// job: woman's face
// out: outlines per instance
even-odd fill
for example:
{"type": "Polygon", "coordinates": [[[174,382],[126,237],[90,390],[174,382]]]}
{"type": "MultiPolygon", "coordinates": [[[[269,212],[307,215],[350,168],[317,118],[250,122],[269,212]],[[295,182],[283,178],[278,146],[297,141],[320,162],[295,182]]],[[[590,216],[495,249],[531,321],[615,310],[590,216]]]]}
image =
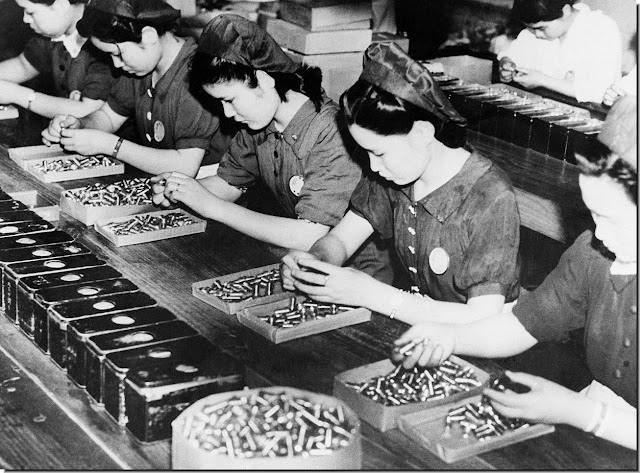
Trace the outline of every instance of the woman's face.
{"type": "Polygon", "coordinates": [[[70,10],[71,6],[67,0],[57,0],[50,6],[45,4],[33,3],[27,0],[15,0],[18,6],[23,9],[23,22],[27,24],[36,33],[49,38],[56,38],[67,33],[73,25],[73,17],[70,10]]]}
{"type": "Polygon", "coordinates": [[[596,225],[595,236],[615,255],[617,260],[624,263],[633,263],[637,261],[637,206],[626,193],[622,185],[607,176],[594,176],[580,175],[579,182],[584,202],[589,209],[596,225]]]}
{"type": "Polygon", "coordinates": [[[416,182],[424,173],[429,161],[426,151],[426,143],[424,135],[420,133],[416,124],[407,135],[392,135],[388,136],[380,135],[358,125],[354,124],[349,126],[350,132],[355,141],[368,153],[371,169],[385,179],[401,186],[416,182]]]}
{"type": "Polygon", "coordinates": [[[277,92],[271,88],[265,90],[260,85],[256,88],[249,87],[246,83],[238,81],[204,85],[203,88],[207,94],[221,101],[225,116],[231,118],[253,130],[260,130],[268,126],[274,118],[280,102],[277,92]]]}
{"type": "Polygon", "coordinates": [[[128,42],[118,43],[104,42],[92,36],[91,42],[100,50],[111,55],[114,66],[128,73],[139,77],[143,77],[154,71],[160,61],[161,47],[159,43],[142,43],[128,42]]]}
{"type": "Polygon", "coordinates": [[[561,38],[566,34],[571,25],[570,18],[572,11],[572,6],[567,4],[563,8],[561,17],[551,21],[542,21],[535,23],[525,24],[525,27],[539,39],[550,40],[561,38]]]}

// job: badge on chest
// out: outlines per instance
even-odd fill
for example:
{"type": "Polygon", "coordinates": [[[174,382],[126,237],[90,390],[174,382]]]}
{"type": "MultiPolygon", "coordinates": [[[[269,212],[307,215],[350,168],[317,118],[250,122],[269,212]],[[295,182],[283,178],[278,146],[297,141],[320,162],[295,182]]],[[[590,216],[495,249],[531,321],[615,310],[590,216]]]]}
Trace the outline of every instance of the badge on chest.
{"type": "Polygon", "coordinates": [[[157,120],[154,124],[154,137],[155,141],[160,142],[162,141],[165,136],[165,129],[163,124],[161,121],[157,120]]]}
{"type": "Polygon", "coordinates": [[[289,182],[289,186],[292,193],[296,196],[300,196],[301,191],[304,185],[304,180],[302,176],[298,175],[295,175],[290,178],[289,182]]]}
{"type": "Polygon", "coordinates": [[[433,249],[429,255],[429,265],[432,271],[436,274],[440,275],[445,273],[449,266],[450,258],[448,254],[445,249],[441,247],[438,247],[433,249]]]}

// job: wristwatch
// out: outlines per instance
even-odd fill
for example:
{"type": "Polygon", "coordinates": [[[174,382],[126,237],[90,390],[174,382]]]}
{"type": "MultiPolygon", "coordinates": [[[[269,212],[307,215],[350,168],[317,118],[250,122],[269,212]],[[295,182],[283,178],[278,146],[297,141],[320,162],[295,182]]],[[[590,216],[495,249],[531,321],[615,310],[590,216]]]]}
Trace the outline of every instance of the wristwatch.
{"type": "Polygon", "coordinates": [[[36,99],[37,98],[36,93],[34,90],[31,90],[28,95],[27,98],[27,103],[26,108],[29,109],[30,109],[32,102],[34,102],[36,99]]]}

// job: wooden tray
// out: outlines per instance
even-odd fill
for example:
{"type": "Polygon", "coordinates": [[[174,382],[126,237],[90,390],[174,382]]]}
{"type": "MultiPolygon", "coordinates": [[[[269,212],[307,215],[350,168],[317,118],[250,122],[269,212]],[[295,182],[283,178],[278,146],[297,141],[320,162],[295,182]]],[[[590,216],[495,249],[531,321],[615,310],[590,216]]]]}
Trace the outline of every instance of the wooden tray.
{"type": "Polygon", "coordinates": [[[13,192],[8,194],[14,199],[22,203],[39,216],[44,219],[51,222],[59,220],[60,206],[53,203],[44,197],[36,190],[13,192]]]}
{"type": "Polygon", "coordinates": [[[526,440],[554,432],[555,426],[546,424],[533,424],[526,428],[507,432],[500,436],[494,437],[487,437],[485,441],[480,441],[472,434],[464,439],[462,427],[453,422],[449,437],[443,436],[446,417],[450,409],[477,402],[481,399],[482,395],[478,395],[450,405],[442,406],[437,409],[401,416],[398,420],[398,425],[401,431],[411,439],[439,457],[449,464],[471,456],[494,450],[526,440]]]}
{"type": "Polygon", "coordinates": [[[137,214],[136,217],[149,216],[158,217],[169,214],[178,213],[182,214],[192,219],[194,223],[189,225],[146,232],[142,233],[126,235],[117,235],[105,227],[110,223],[125,222],[135,217],[131,216],[126,216],[113,219],[100,220],[94,223],[94,227],[97,232],[119,247],[122,246],[144,243],[205,232],[207,222],[200,218],[196,217],[185,211],[180,209],[166,210],[137,214]]]}
{"type": "Polygon", "coordinates": [[[383,432],[396,427],[398,418],[404,415],[425,411],[431,412],[435,408],[468,398],[481,392],[489,380],[490,375],[484,371],[465,361],[455,356],[451,356],[450,360],[462,366],[468,366],[472,367],[478,380],[482,385],[465,392],[453,394],[443,399],[415,403],[411,403],[398,406],[386,406],[359,393],[345,383],[361,383],[373,378],[386,375],[393,371],[396,367],[389,359],[384,360],[343,372],[335,376],[333,395],[345,401],[362,419],[383,432]]]}
{"type": "Polygon", "coordinates": [[[246,308],[269,303],[290,298],[294,293],[283,290],[281,282],[273,285],[273,291],[272,295],[235,302],[222,300],[218,297],[202,292],[199,288],[212,286],[213,282],[217,280],[223,283],[235,280],[245,276],[253,276],[279,268],[279,264],[272,264],[226,275],[197,282],[192,284],[192,294],[206,303],[228,314],[234,315],[241,310],[246,308]]]}
{"type": "Polygon", "coordinates": [[[37,145],[35,146],[31,146],[12,148],[8,150],[10,159],[17,163],[21,168],[26,170],[29,161],[38,160],[55,157],[65,156],[66,154],[60,145],[53,145],[49,146],[43,145],[37,145]]]}
{"type": "Polygon", "coordinates": [[[76,191],[79,189],[71,189],[63,193],[60,202],[60,207],[61,211],[66,213],[86,225],[91,225],[98,221],[125,216],[138,214],[155,210],[156,208],[153,204],[133,205],[92,206],[82,204],[76,200],[69,197],[67,193],[71,191],[76,191]]]}
{"type": "MultiPolygon", "coordinates": [[[[276,344],[356,324],[369,321],[371,317],[371,311],[365,308],[357,308],[314,320],[305,321],[293,327],[287,328],[281,328],[275,327],[257,317],[258,315],[271,314],[275,310],[288,307],[289,299],[245,309],[236,314],[240,323],[258,333],[276,344]]],[[[307,296],[296,296],[297,301],[304,301],[307,296]]]]}
{"type": "Polygon", "coordinates": [[[15,106],[11,105],[0,105],[0,120],[9,119],[14,119],[19,117],[19,113],[17,108],[15,106]]]}
{"type": "Polygon", "coordinates": [[[37,160],[30,160],[25,163],[25,170],[41,181],[48,183],[90,178],[112,175],[123,174],[125,169],[124,163],[116,159],[108,157],[106,159],[116,164],[110,166],[95,166],[90,168],[56,172],[42,172],[34,167],[43,162],[53,162],[58,160],[69,161],[75,158],[86,158],[85,156],[77,155],[62,155],[64,156],[46,158],[37,160]]]}

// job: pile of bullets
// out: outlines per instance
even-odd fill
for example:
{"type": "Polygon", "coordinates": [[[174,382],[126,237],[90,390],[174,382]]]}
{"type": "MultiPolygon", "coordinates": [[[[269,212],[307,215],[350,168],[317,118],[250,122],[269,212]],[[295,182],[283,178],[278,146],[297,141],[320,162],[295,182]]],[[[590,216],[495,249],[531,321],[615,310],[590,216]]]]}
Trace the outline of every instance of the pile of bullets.
{"type": "Polygon", "coordinates": [[[147,178],[134,178],[115,182],[111,184],[95,183],[82,188],[67,191],[65,195],[74,200],[84,205],[91,206],[143,205],[152,204],[151,195],[151,187],[147,178]]]}
{"type": "Polygon", "coordinates": [[[482,385],[475,375],[473,369],[469,366],[462,366],[450,360],[445,360],[440,366],[423,368],[416,366],[408,370],[399,365],[389,374],[373,378],[361,383],[345,383],[349,387],[369,398],[387,406],[396,406],[405,404],[443,399],[458,392],[465,392],[482,385]]]}
{"type": "Polygon", "coordinates": [[[261,391],[247,396],[237,396],[225,401],[212,405],[207,405],[201,410],[186,418],[182,434],[196,447],[214,454],[225,454],[232,458],[281,457],[328,455],[333,451],[347,446],[355,434],[355,427],[350,426],[341,407],[328,408],[303,398],[292,396],[286,393],[270,393],[261,391]]]}
{"type": "Polygon", "coordinates": [[[103,228],[117,235],[126,235],[137,234],[159,230],[181,227],[197,223],[194,219],[188,215],[182,212],[173,212],[162,215],[145,215],[137,216],[129,220],[122,222],[113,222],[106,225],[103,228]]]}
{"type": "Polygon", "coordinates": [[[104,155],[100,155],[84,157],[78,155],[78,157],[73,157],[39,162],[32,165],[32,168],[37,171],[44,174],[58,172],[63,172],[100,167],[106,167],[115,166],[117,163],[110,158],[104,155]]]}
{"type": "Polygon", "coordinates": [[[290,298],[288,307],[276,310],[271,314],[255,315],[260,319],[277,328],[289,328],[294,327],[306,321],[319,319],[338,314],[347,311],[354,310],[354,307],[334,304],[325,304],[309,299],[299,302],[294,297],[290,298]]]}
{"type": "Polygon", "coordinates": [[[241,277],[231,281],[223,282],[218,280],[214,280],[211,286],[205,286],[199,287],[199,291],[219,298],[226,301],[232,302],[236,302],[248,300],[255,298],[273,295],[274,285],[280,281],[280,270],[276,268],[256,275],[250,275],[241,277]]]}
{"type": "Polygon", "coordinates": [[[482,400],[475,403],[469,403],[463,406],[449,410],[448,414],[445,420],[445,429],[443,435],[447,437],[451,435],[452,424],[457,423],[463,430],[463,438],[468,438],[471,432],[479,441],[485,441],[490,438],[500,436],[506,432],[528,428],[530,424],[519,419],[508,418],[496,412],[491,405],[487,398],[483,396],[482,400]]]}

